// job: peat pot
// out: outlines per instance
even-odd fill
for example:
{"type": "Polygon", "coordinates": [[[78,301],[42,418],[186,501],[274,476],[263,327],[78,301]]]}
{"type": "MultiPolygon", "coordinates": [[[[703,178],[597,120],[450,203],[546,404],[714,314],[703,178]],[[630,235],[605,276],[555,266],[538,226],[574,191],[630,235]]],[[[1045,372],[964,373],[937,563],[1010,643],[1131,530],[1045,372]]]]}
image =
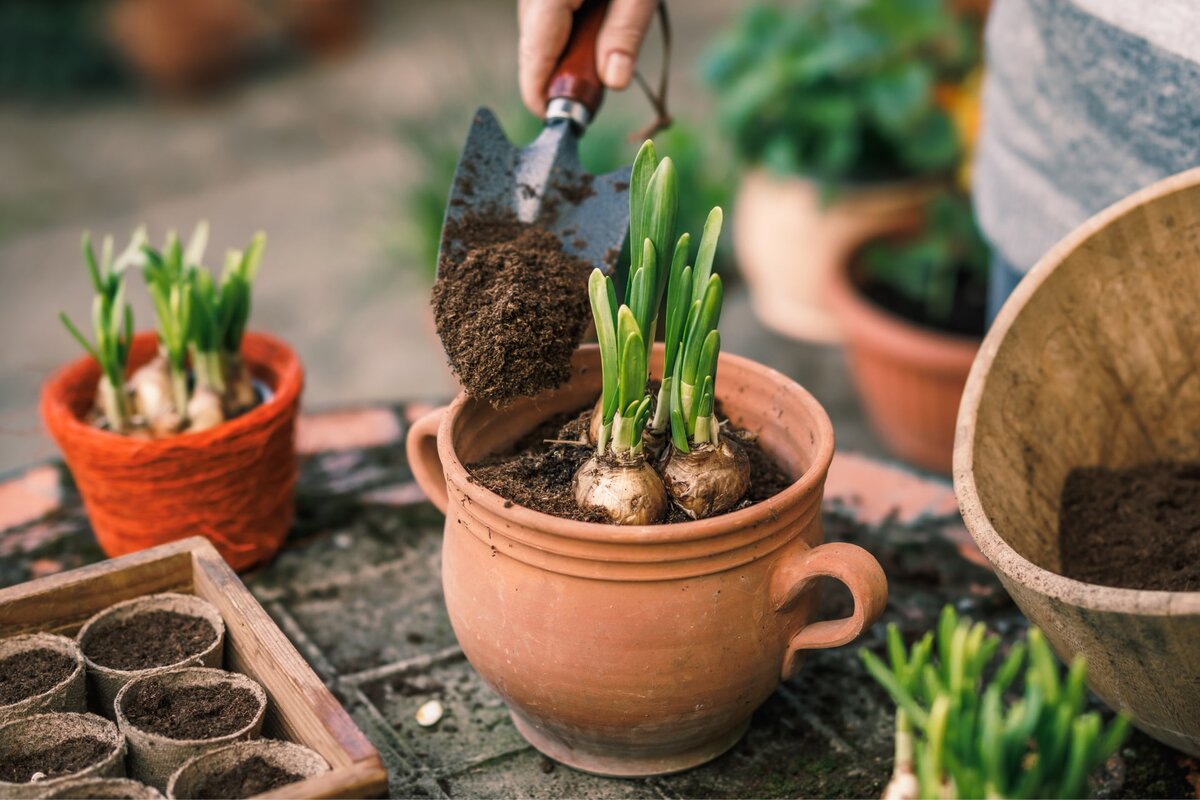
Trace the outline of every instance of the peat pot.
{"type": "Polygon", "coordinates": [[[1017,288],[986,337],[967,383],[959,416],[954,466],[956,490],[967,526],[1014,600],[1066,661],[1080,653],[1088,659],[1088,685],[1108,706],[1128,713],[1140,729],[1174,747],[1200,757],[1200,592],[1144,591],[1101,586],[1063,578],[1058,532],[1059,498],[1068,472],[1078,466],[1126,467],[1157,458],[1200,460],[1200,373],[1195,365],[1200,346],[1197,300],[1200,296],[1200,170],[1192,170],[1154,184],[1098,214],[1051,249],[1017,288]]]}
{"type": "MultiPolygon", "coordinates": [[[[862,548],[843,543],[822,544],[821,497],[834,446],[831,424],[823,408],[807,391],[777,372],[740,357],[721,354],[718,398],[734,424],[758,433],[763,448],[796,478],[789,488],[763,503],[712,519],[668,525],[625,527],[565,520],[517,506],[471,482],[463,465],[509,446],[549,417],[594,403],[602,384],[598,350],[590,345],[574,354],[572,379],[560,389],[514,403],[501,413],[464,395],[415,423],[407,442],[409,461],[420,486],[447,515],[443,553],[443,588],[451,622],[468,660],[507,703],[519,732],[544,754],[569,766],[598,774],[625,777],[671,773],[704,763],[730,748],[748,727],[753,711],[799,667],[807,650],[846,645],[877,619],[886,604],[886,579],[876,560],[862,548]],[[852,617],[815,623],[819,576],[829,576],[847,585],[856,605],[852,617]]],[[[650,370],[661,373],[662,349],[657,345],[650,370]]]]}
{"type": "Polygon", "coordinates": [[[919,325],[881,308],[862,294],[854,277],[853,262],[845,262],[833,271],[827,297],[843,332],[851,376],[872,427],[890,451],[902,459],[924,469],[947,474],[951,473],[957,413],[967,376],[979,347],[978,338],[939,331],[919,325]]]}
{"type": "Polygon", "coordinates": [[[737,263],[749,287],[754,313],[764,325],[785,336],[806,341],[830,343],[842,340],[839,324],[828,304],[827,290],[831,275],[868,240],[917,224],[935,184],[912,181],[870,184],[845,184],[833,189],[833,195],[826,195],[817,181],[797,176],[782,178],[757,168],[742,176],[734,206],[733,233],[737,263]]]}

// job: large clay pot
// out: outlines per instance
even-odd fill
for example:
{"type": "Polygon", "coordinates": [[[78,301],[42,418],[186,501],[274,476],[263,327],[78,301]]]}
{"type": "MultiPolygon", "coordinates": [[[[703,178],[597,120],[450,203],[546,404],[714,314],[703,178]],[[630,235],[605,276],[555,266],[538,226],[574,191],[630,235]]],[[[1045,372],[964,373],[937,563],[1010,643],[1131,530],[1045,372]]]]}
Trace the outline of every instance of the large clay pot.
{"type": "Polygon", "coordinates": [[[954,482],[967,526],[1015,601],[1065,661],[1081,653],[1087,658],[1089,687],[1111,707],[1128,713],[1140,729],[1174,747],[1200,757],[1200,592],[1141,591],[1088,584],[1063,577],[1059,537],[1059,500],[1067,474],[1076,466],[1097,465],[1120,468],[1155,459],[1200,459],[1200,374],[1195,363],[1200,349],[1197,301],[1200,296],[1200,170],[1192,170],[1152,185],[1095,216],[1053,248],[1015,290],[985,339],[967,384],[959,417],[954,482]]]}
{"type": "MultiPolygon", "coordinates": [[[[718,398],[734,424],[758,433],[764,449],[795,477],[795,484],[767,501],[716,518],[679,524],[623,527],[565,520],[516,506],[470,480],[464,465],[507,447],[552,415],[591,405],[600,391],[599,351],[589,345],[575,353],[572,378],[563,388],[514,403],[502,413],[465,395],[418,421],[408,437],[409,462],[421,487],[447,515],[443,553],[443,587],[451,622],[468,660],[507,703],[517,728],[539,751],[570,766],[603,775],[630,776],[670,773],[708,761],[732,746],[748,727],[752,712],[799,666],[806,651],[849,643],[879,616],[886,602],[886,577],[870,553],[847,543],[822,544],[821,496],[833,452],[833,431],[825,411],[809,393],[779,373],[739,357],[721,354],[718,398]],[[855,600],[854,615],[841,620],[814,622],[819,576],[830,576],[846,584],[855,600]]],[[[650,369],[658,375],[663,354],[658,346],[650,369]]]]}
{"type": "Polygon", "coordinates": [[[766,326],[785,336],[813,342],[837,342],[842,338],[838,322],[828,306],[827,290],[832,274],[868,240],[884,234],[907,229],[918,223],[934,184],[910,182],[840,186],[829,196],[817,182],[799,177],[780,178],[760,168],[743,174],[734,206],[733,231],[736,260],[748,285],[755,314],[766,326]]]}
{"type": "Polygon", "coordinates": [[[852,263],[847,262],[834,271],[828,293],[829,301],[843,331],[851,375],[873,429],[890,451],[904,460],[925,469],[947,474],[951,473],[957,413],[966,379],[980,342],[976,338],[939,332],[916,324],[891,313],[863,297],[852,277],[852,263]]]}

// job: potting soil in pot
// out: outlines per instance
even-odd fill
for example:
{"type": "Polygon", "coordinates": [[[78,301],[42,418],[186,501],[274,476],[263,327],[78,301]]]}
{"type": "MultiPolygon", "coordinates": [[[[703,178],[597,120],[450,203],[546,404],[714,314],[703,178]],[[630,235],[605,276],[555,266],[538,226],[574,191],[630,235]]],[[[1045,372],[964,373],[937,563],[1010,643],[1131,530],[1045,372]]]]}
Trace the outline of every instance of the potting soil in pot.
{"type": "Polygon", "coordinates": [[[219,800],[223,798],[248,798],[302,780],[304,776],[289,772],[259,756],[250,756],[227,771],[216,775],[201,784],[194,795],[199,800],[219,800]]]}
{"type": "Polygon", "coordinates": [[[76,663],[71,657],[61,652],[49,650],[33,650],[15,654],[0,660],[0,706],[12,704],[47,692],[69,677],[75,669],[76,663]]]}
{"type": "Polygon", "coordinates": [[[473,249],[449,248],[442,254],[432,300],[437,330],[452,366],[469,394],[499,407],[519,396],[531,396],[564,383],[570,375],[569,361],[590,320],[587,281],[590,270],[588,263],[566,253],[556,235],[542,228],[522,225],[510,216],[499,214],[492,216],[467,216],[445,232],[446,239],[470,242],[473,249]]]}
{"type": "Polygon", "coordinates": [[[97,630],[86,639],[85,653],[92,661],[102,666],[122,670],[138,670],[174,664],[204,651],[215,641],[217,634],[208,620],[172,611],[148,611],[97,630]]]}
{"type": "Polygon", "coordinates": [[[1200,591],[1200,462],[1158,461],[1123,469],[1096,467],[1076,468],[1070,472],[1062,490],[1060,512],[1060,549],[1063,575],[1072,579],[1113,587],[1147,590],[1200,591]]]}
{"type": "MultiPolygon", "coordinates": [[[[583,409],[551,418],[518,442],[510,452],[495,454],[467,466],[472,480],[513,503],[561,518],[590,522],[603,522],[604,518],[597,513],[583,510],[576,504],[572,483],[576,471],[594,453],[594,448],[586,443],[586,433],[593,407],[589,405],[583,409]]],[[[751,483],[749,492],[732,511],[749,506],[773,496],[794,482],[761,448],[754,437],[742,431],[726,427],[721,434],[736,437],[750,459],[751,483]]],[[[663,523],[691,521],[681,510],[672,505],[663,523]]],[[[651,386],[651,397],[658,388],[651,386]]]]}
{"type": "Polygon", "coordinates": [[[112,752],[112,745],[99,739],[90,737],[76,737],[65,740],[45,749],[26,753],[0,753],[0,781],[12,783],[28,783],[36,773],[41,773],[48,778],[54,778],[80,771],[96,763],[112,752]]]}
{"type": "Polygon", "coordinates": [[[246,688],[227,683],[199,686],[166,687],[156,680],[148,680],[126,695],[122,709],[129,722],[142,730],[177,740],[199,740],[215,738],[233,734],[249,725],[259,711],[259,704],[255,694],[246,688]]]}

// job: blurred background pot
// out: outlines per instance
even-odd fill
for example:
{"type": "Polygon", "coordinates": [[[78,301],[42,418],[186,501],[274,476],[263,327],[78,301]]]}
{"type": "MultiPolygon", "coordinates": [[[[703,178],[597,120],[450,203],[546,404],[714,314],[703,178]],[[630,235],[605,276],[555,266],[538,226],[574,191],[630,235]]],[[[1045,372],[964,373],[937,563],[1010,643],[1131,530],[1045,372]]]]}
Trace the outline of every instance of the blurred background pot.
{"type": "MultiPolygon", "coordinates": [[[[251,411],[210,429],[150,441],[97,429],[85,419],[93,405],[100,368],[91,356],[74,361],[53,376],[43,387],[40,407],[43,420],[61,450],[81,494],[99,545],[111,558],[199,534],[208,537],[231,565],[240,570],[272,557],[287,535],[294,513],[294,488],[297,476],[294,432],[304,374],[297,355],[285,343],[264,334],[247,333],[243,341],[243,356],[253,376],[274,393],[251,411]]],[[[131,371],[148,362],[157,350],[157,336],[150,331],[135,336],[130,358],[131,371]]]]}
{"type": "Polygon", "coordinates": [[[1156,183],[1098,214],[1053,248],[1017,288],[986,337],[967,384],[959,417],[955,457],[955,486],[968,529],[1023,612],[1042,630],[1064,661],[1082,653],[1088,660],[1088,685],[1108,706],[1129,714],[1140,729],[1175,748],[1200,757],[1200,591],[1172,592],[1112,588],[1064,578],[1059,538],[1059,500],[1068,472],[1079,466],[1125,467],[1158,459],[1200,459],[1196,410],[1200,405],[1200,375],[1195,367],[1200,338],[1196,307],[1200,279],[1200,170],[1193,170],[1156,183]]]}
{"type": "MultiPolygon", "coordinates": [[[[796,480],[788,489],[761,503],[721,516],[679,524],[622,527],[561,519],[518,506],[472,482],[464,465],[509,446],[551,416],[592,405],[600,390],[599,349],[590,345],[575,352],[572,379],[561,389],[516,401],[501,412],[464,395],[415,423],[407,440],[409,462],[422,489],[447,514],[443,552],[443,584],[450,621],[468,660],[508,705],[517,729],[541,752],[572,767],[613,777],[664,774],[702,764],[730,748],[748,728],[753,711],[799,666],[806,651],[849,643],[878,617],[887,601],[886,578],[874,558],[863,549],[844,543],[823,544],[820,509],[822,491],[833,453],[833,430],[824,409],[807,391],[777,372],[743,358],[721,354],[719,398],[732,424],[758,434],[761,446],[796,480]],[[830,576],[846,584],[854,600],[854,614],[841,620],[815,622],[818,576],[830,576]]],[[[662,347],[658,345],[651,362],[651,374],[661,373],[662,347]]]]}

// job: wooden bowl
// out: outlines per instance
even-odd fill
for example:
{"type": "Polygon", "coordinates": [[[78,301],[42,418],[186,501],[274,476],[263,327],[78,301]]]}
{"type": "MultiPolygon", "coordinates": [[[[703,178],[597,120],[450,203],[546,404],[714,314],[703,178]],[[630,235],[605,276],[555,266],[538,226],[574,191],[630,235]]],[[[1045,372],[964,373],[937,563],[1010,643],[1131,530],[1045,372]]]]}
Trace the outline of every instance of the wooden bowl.
{"type": "Polygon", "coordinates": [[[1193,755],[1200,755],[1200,592],[1145,591],[1105,587],[1062,578],[1058,531],[1059,497],[1068,472],[1079,465],[1125,467],[1153,459],[1200,459],[1200,168],[1158,182],[1093,217],[1048,252],[1016,290],[985,339],[966,386],[958,420],[954,466],[956,490],[968,529],[1018,605],[1044,632],[1064,661],[1079,653],[1087,656],[1089,685],[1109,706],[1129,713],[1137,725],[1155,738],[1193,755]]]}

